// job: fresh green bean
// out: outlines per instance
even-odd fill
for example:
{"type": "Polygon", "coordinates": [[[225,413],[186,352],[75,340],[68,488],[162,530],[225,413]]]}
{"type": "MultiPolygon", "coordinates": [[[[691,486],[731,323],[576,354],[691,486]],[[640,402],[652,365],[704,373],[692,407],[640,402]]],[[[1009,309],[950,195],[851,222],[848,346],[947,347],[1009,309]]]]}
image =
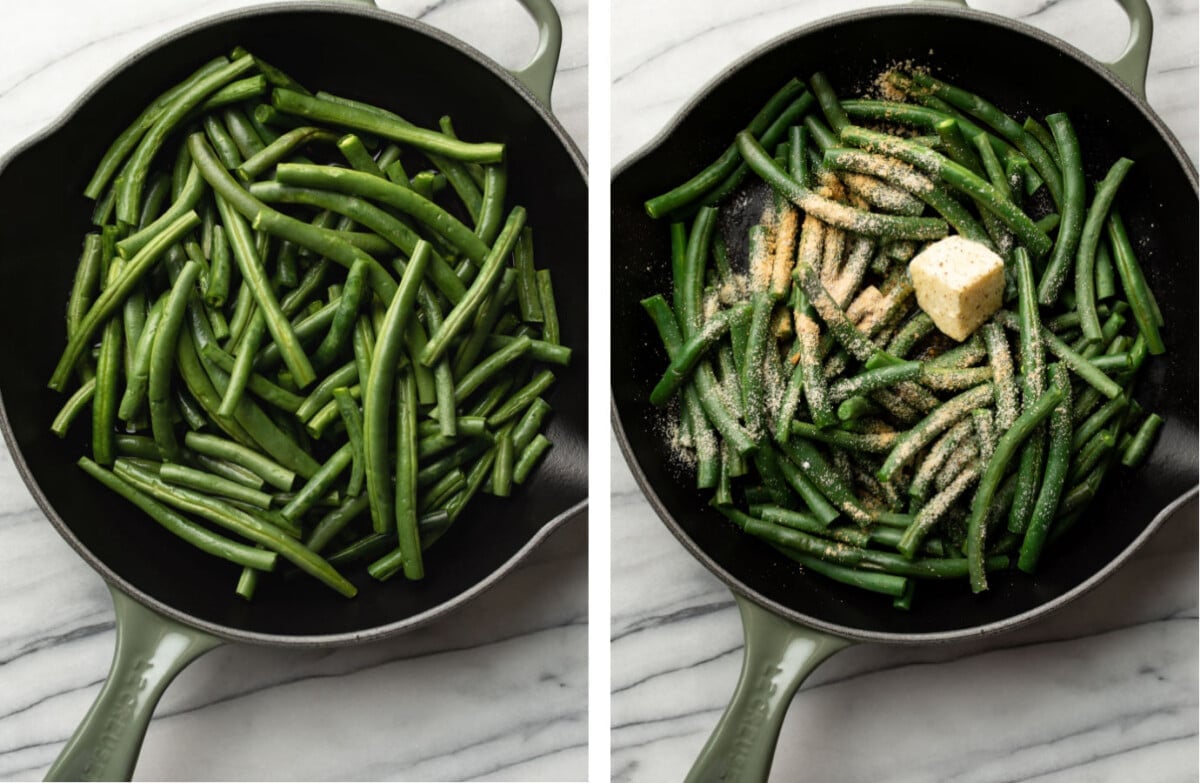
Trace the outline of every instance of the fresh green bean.
{"type": "Polygon", "coordinates": [[[511,212],[501,233],[483,265],[481,270],[462,299],[451,309],[418,358],[420,363],[431,368],[450,346],[451,341],[465,326],[482,304],[499,278],[505,263],[524,225],[526,211],[518,206],[511,212]]]}
{"type": "Polygon", "coordinates": [[[1105,221],[1118,189],[1133,164],[1129,158],[1120,158],[1111,168],[1103,180],[1097,185],[1092,202],[1088,209],[1075,259],[1075,287],[1076,305],[1081,317],[1080,325],[1088,342],[1095,342],[1101,340],[1101,327],[1096,310],[1095,281],[1095,266],[1096,250],[1105,221]]]}
{"type": "Polygon", "coordinates": [[[255,301],[275,344],[279,347],[280,355],[300,388],[307,386],[317,378],[312,365],[286,317],[281,310],[262,263],[254,247],[250,230],[242,216],[225,199],[218,195],[217,206],[229,236],[232,251],[245,285],[251,286],[255,301]]]}
{"type": "MultiPolygon", "coordinates": [[[[701,198],[732,175],[738,167],[740,158],[736,144],[731,144],[717,160],[683,184],[664,194],[648,200],[644,205],[651,218],[659,218],[683,208],[701,198]]],[[[790,103],[805,91],[803,83],[796,79],[791,79],[774,94],[747,126],[746,130],[756,137],[761,136],[790,103]]]]}
{"type": "MultiPolygon", "coordinates": [[[[406,268],[396,294],[388,304],[382,328],[378,333],[372,356],[369,378],[363,393],[363,443],[367,490],[370,501],[373,526],[376,532],[383,532],[391,528],[395,520],[395,500],[389,492],[391,482],[388,469],[387,429],[396,369],[401,352],[405,323],[410,316],[419,286],[430,257],[430,245],[421,242],[406,268]]],[[[419,561],[412,567],[420,569],[419,561]]]]}
{"type": "Polygon", "coordinates": [[[49,387],[57,391],[63,391],[69,375],[97,331],[115,312],[136,285],[161,256],[183,236],[200,224],[200,218],[193,210],[182,216],[145,246],[137,255],[126,264],[120,277],[101,292],[87,312],[80,320],[76,331],[69,341],[50,379],[49,387]]]}
{"type": "Polygon", "coordinates": [[[1121,458],[1122,464],[1130,468],[1137,467],[1146,458],[1155,439],[1164,422],[1163,418],[1151,412],[1141,424],[1129,445],[1124,449],[1121,458]]]}
{"type": "Polygon", "coordinates": [[[209,531],[203,527],[172,511],[115,473],[105,469],[86,457],[81,457],[78,462],[79,467],[109,489],[129,501],[170,532],[200,550],[242,566],[264,571],[273,571],[278,556],[274,552],[247,546],[209,531]]]}
{"type": "Polygon", "coordinates": [[[141,138],[129,158],[123,170],[117,194],[116,213],[118,220],[131,224],[136,223],[143,187],[152,161],[167,137],[193,108],[213,92],[243,74],[254,63],[245,61],[234,61],[201,78],[183,90],[171,100],[153,124],[141,138]]]}
{"type": "Polygon", "coordinates": [[[323,122],[370,133],[429,152],[456,160],[484,163],[496,163],[503,160],[505,149],[502,143],[469,143],[450,138],[443,134],[415,127],[397,118],[393,119],[380,112],[372,112],[353,106],[303,95],[291,90],[278,88],[272,91],[272,106],[280,111],[314,121],[323,122]]]}

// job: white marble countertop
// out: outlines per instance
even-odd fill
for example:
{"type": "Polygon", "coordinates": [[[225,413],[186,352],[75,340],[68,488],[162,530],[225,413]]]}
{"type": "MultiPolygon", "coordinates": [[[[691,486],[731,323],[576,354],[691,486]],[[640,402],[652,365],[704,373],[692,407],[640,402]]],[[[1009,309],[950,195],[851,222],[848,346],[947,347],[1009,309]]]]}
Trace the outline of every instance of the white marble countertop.
{"type": "MultiPolygon", "coordinates": [[[[345,649],[300,652],[229,644],[201,658],[181,674],[158,706],[136,773],[136,779],[358,780],[583,780],[587,774],[587,514],[568,523],[498,585],[443,621],[387,641],[345,649]]],[[[4,447],[0,446],[0,779],[40,779],[94,698],[111,662],[114,641],[112,604],[100,578],[61,540],[33,502],[4,447]]],[[[251,0],[157,0],[58,1],[0,4],[0,118],[0,156],[56,118],[93,80],[139,47],[190,21],[255,3],[251,0]]],[[[510,68],[522,65],[537,38],[533,25],[514,0],[379,0],[382,8],[415,17],[459,37],[510,68]]],[[[563,17],[564,43],[554,95],[554,110],[582,149],[587,149],[587,0],[554,0],[563,17]]]]}
{"type": "MultiPolygon", "coordinates": [[[[783,728],[771,780],[828,783],[998,782],[1002,781],[1159,783],[1197,781],[1197,505],[1193,502],[1182,508],[1138,554],[1108,582],[1046,621],[991,639],[933,647],[855,646],[822,664],[797,693],[783,728]]],[[[612,724],[612,779],[625,783],[682,780],[729,699],[741,664],[742,626],[728,590],[685,552],[642,497],[614,441],[612,448],[612,724]]],[[[757,0],[733,3],[710,0],[661,0],[650,8],[636,0],[617,0],[612,6],[613,162],[622,161],[649,141],[702,86],[745,52],[797,26],[867,5],[859,0],[757,0]]],[[[1149,99],[1195,162],[1197,155],[1197,3],[1193,0],[1151,0],[1156,28],[1148,87],[1149,99]]],[[[972,5],[1018,17],[1100,57],[1116,56],[1128,29],[1117,4],[1101,0],[990,0],[972,5]]]]}

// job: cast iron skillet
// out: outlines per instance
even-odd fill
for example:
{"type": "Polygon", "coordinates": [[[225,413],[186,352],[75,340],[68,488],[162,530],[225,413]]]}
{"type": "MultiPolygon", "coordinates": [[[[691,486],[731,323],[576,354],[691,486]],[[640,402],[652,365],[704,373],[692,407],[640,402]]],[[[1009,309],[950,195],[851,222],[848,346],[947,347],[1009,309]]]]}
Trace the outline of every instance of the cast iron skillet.
{"type": "Polygon", "coordinates": [[[1145,0],[1121,0],[1133,23],[1128,48],[1118,63],[1105,65],[1043,32],[1003,18],[949,5],[881,8],[839,16],[790,33],[753,52],[706,87],[665,132],[618,170],[612,184],[612,380],[614,428],[632,471],[657,513],[686,548],[735,592],[748,636],[742,675],[731,704],[689,776],[689,781],[765,780],[785,711],[800,681],[825,657],[853,642],[930,643],[985,635],[1013,628],[1043,616],[1093,587],[1122,563],[1195,488],[1197,473],[1196,261],[1197,174],[1174,138],[1148,107],[1143,97],[1151,24],[1145,0]],[[681,182],[719,155],[743,124],[785,80],[824,69],[835,86],[867,85],[884,64],[910,59],[932,66],[935,72],[992,99],[1017,117],[1069,111],[1080,137],[1090,178],[1097,179],[1121,153],[1138,161],[1119,202],[1167,321],[1168,353],[1149,362],[1135,396],[1149,409],[1159,411],[1168,421],[1148,462],[1135,472],[1115,471],[1076,533],[1045,556],[1035,579],[1014,571],[989,577],[990,591],[975,597],[961,585],[923,585],[911,612],[897,612],[876,597],[798,570],[794,564],[735,528],[707,506],[708,496],[695,490],[693,476],[673,463],[659,423],[663,414],[646,401],[667,360],[655,331],[637,302],[648,295],[671,290],[667,223],[648,219],[642,202],[681,182]],[[1003,62],[1004,69],[979,65],[1003,62]]]}
{"type": "Polygon", "coordinates": [[[364,6],[296,3],[244,10],[199,22],[152,44],[100,80],[57,124],[0,164],[1,290],[14,294],[0,311],[0,423],[18,468],[43,511],[62,535],[111,586],[118,619],[117,649],[112,672],[92,710],[48,774],[55,779],[129,779],[154,705],[165,686],[186,663],[223,640],[302,647],[351,644],[390,636],[439,618],[489,587],[555,528],[585,507],[587,490],[586,417],[586,276],[578,273],[579,238],[586,235],[586,171],[581,154],[547,108],[561,41],[561,23],[549,0],[520,0],[539,24],[539,49],[526,70],[512,74],[461,42],[421,24],[364,6]],[[82,473],[73,463],[86,449],[86,434],[73,431],[65,442],[52,436],[47,427],[62,399],[45,385],[64,341],[62,316],[81,239],[89,229],[90,203],[80,193],[108,143],[149,99],[219,52],[226,52],[239,43],[288,71],[304,83],[401,111],[414,122],[435,127],[439,115],[450,114],[463,137],[494,139],[507,143],[511,203],[524,204],[537,231],[539,263],[554,267],[564,341],[577,349],[571,368],[559,374],[549,435],[555,445],[530,485],[504,503],[485,498],[428,552],[428,577],[417,584],[398,579],[381,585],[362,574],[359,597],[349,601],[308,580],[266,584],[251,604],[233,596],[236,568],[191,550],[82,473]]]}

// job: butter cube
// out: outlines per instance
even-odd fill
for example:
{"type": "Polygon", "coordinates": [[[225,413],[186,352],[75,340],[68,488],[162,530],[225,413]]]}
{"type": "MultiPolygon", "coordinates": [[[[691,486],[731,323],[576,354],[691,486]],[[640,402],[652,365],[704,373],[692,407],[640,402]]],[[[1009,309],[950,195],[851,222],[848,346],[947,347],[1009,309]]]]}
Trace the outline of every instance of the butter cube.
{"type": "Polygon", "coordinates": [[[930,245],[914,257],[909,266],[909,272],[919,306],[928,314],[941,332],[961,342],[989,319],[1001,307],[1005,282],[1004,261],[985,245],[954,234],[930,245]]]}

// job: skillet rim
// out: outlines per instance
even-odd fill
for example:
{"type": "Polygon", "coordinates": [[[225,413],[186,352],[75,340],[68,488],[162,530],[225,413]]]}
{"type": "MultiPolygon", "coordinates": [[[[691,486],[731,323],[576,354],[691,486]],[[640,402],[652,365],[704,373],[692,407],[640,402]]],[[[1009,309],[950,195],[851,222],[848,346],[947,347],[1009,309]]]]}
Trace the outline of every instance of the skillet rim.
{"type": "MultiPolygon", "coordinates": [[[[17,471],[37,504],[59,535],[111,587],[116,588],[157,614],[227,641],[291,648],[311,648],[354,645],[384,639],[434,622],[492,587],[561,526],[587,510],[589,502],[588,494],[544,522],[516,552],[481,580],[447,600],[420,613],[390,623],[342,633],[297,635],[263,633],[236,628],[195,617],[141,590],[114,572],[76,537],[71,527],[59,516],[29,468],[13,432],[4,392],[0,389],[0,430],[17,471]]],[[[0,179],[11,163],[31,148],[49,139],[73,121],[77,113],[106,85],[121,78],[129,68],[151,53],[212,26],[248,18],[301,12],[364,17],[428,36],[487,69],[511,90],[520,96],[549,128],[569,155],[586,189],[588,185],[587,164],[579,148],[556,117],[511,72],[469,44],[424,22],[371,6],[290,0],[285,2],[226,11],[200,18],[169,31],[136,49],[93,81],[68,107],[46,126],[21,141],[0,159],[0,179]]]]}
{"type": "MultiPolygon", "coordinates": [[[[1130,558],[1156,531],[1172,513],[1200,493],[1200,480],[1163,507],[1122,551],[1113,556],[1103,567],[1067,591],[1031,609],[989,623],[946,631],[919,633],[878,632],[844,626],[804,614],[757,593],[719,564],[685,532],[655,491],[626,436],[617,399],[610,386],[610,421],[622,455],[640,490],[668,530],[698,562],[736,594],[746,598],[763,609],[803,627],[856,641],[908,645],[939,644],[988,636],[1027,625],[1054,612],[1099,585],[1130,558]]],[[[1196,166],[1184,151],[1180,142],[1145,100],[1141,98],[1101,62],[1066,41],[1019,20],[969,8],[892,5],[867,8],[826,17],[778,35],[749,51],[706,82],[672,117],[663,129],[614,168],[609,187],[628,170],[657,152],[690,114],[720,85],[739,74],[749,64],[778,47],[834,27],[866,19],[893,16],[925,16],[954,17],[985,25],[996,25],[1027,36],[1067,54],[1113,86],[1147,119],[1174,155],[1194,191],[1200,196],[1196,166]]]]}

